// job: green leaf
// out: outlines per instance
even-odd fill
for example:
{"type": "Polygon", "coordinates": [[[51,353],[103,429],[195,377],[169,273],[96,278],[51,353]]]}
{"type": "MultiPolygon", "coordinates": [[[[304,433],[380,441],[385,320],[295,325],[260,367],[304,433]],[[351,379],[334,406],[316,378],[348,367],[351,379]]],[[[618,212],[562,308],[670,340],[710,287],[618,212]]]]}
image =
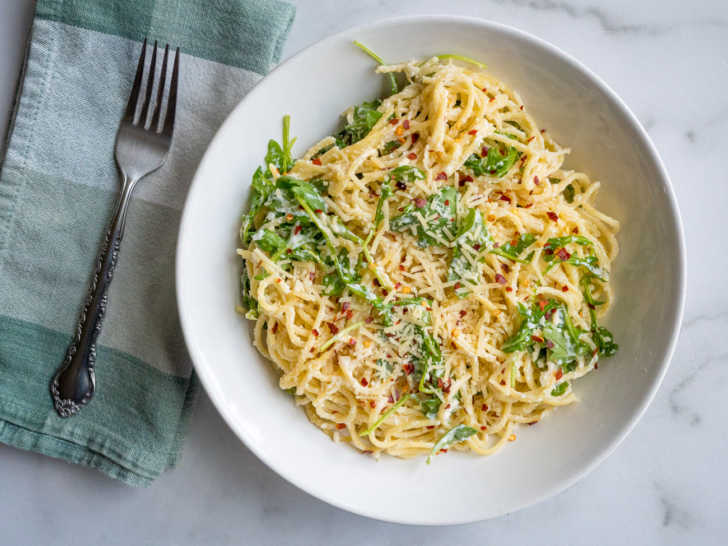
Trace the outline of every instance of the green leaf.
{"type": "Polygon", "coordinates": [[[482,157],[476,153],[473,154],[465,161],[464,166],[470,168],[475,176],[489,175],[498,178],[505,176],[510,170],[520,156],[520,152],[514,147],[506,146],[501,143],[495,143],[489,147],[486,157],[482,157]]]}
{"type": "Polygon", "coordinates": [[[549,238],[545,246],[555,250],[559,248],[562,248],[571,243],[575,243],[584,246],[593,244],[592,241],[582,236],[576,235],[570,235],[568,236],[559,237],[553,238],[549,238]]]}
{"type": "Polygon", "coordinates": [[[395,181],[406,181],[413,182],[416,180],[423,180],[425,176],[424,172],[420,169],[416,167],[408,165],[403,165],[392,169],[389,173],[389,177],[395,181]]]}
{"type": "Polygon", "coordinates": [[[379,99],[369,102],[365,102],[354,108],[353,117],[352,122],[346,125],[336,136],[336,143],[339,148],[343,148],[357,142],[365,137],[379,120],[383,114],[377,110],[381,103],[379,99]]]}
{"type": "MultiPolygon", "coordinates": [[[[358,47],[373,59],[379,64],[381,65],[385,64],[381,57],[375,53],[365,45],[357,41],[353,41],[354,45],[358,47]]],[[[392,95],[398,93],[398,87],[395,75],[391,72],[385,74],[389,81],[392,95]]]]}
{"type": "Polygon", "coordinates": [[[608,273],[598,265],[598,260],[596,256],[591,255],[583,258],[580,258],[576,256],[572,256],[565,262],[577,267],[582,267],[588,271],[598,279],[604,281],[608,281],[608,273]]]}
{"type": "Polygon", "coordinates": [[[533,234],[529,233],[520,235],[515,245],[510,241],[490,250],[491,253],[522,263],[530,263],[532,254],[529,255],[524,259],[520,257],[524,250],[530,246],[535,242],[536,238],[533,234]]]}
{"type": "Polygon", "coordinates": [[[251,184],[251,191],[250,204],[248,213],[243,216],[240,234],[241,241],[245,246],[249,243],[253,228],[253,223],[255,218],[274,188],[272,182],[265,177],[262,169],[259,166],[254,173],[251,184]]]}
{"type": "Polygon", "coordinates": [[[408,393],[402,396],[394,405],[381,415],[381,416],[372,426],[365,430],[360,433],[360,436],[366,436],[372,432],[393,413],[401,406],[403,405],[410,396],[410,394],[408,393]]]}
{"type": "Polygon", "coordinates": [[[432,396],[424,398],[420,401],[421,412],[422,411],[428,419],[433,420],[437,417],[442,401],[439,397],[435,396],[432,396]]]}
{"type": "Polygon", "coordinates": [[[617,351],[619,347],[614,341],[613,335],[607,328],[594,325],[592,329],[592,338],[596,345],[600,356],[607,356],[605,357],[613,356],[617,351]]]}
{"type": "Polygon", "coordinates": [[[243,260],[243,268],[241,276],[241,299],[243,304],[248,310],[245,316],[249,319],[254,320],[258,318],[258,303],[256,299],[252,297],[250,291],[251,285],[246,266],[243,260]]]}
{"type": "Polygon", "coordinates": [[[456,443],[463,441],[473,435],[477,433],[476,429],[463,424],[461,424],[452,428],[443,435],[435,444],[427,460],[428,465],[432,456],[436,454],[441,450],[456,443]]]}
{"type": "Polygon", "coordinates": [[[253,236],[253,240],[259,248],[272,255],[281,250],[286,248],[286,240],[282,238],[276,233],[268,229],[264,229],[259,231],[253,236]]]}
{"type": "Polygon", "coordinates": [[[401,146],[401,143],[397,140],[393,140],[385,143],[384,147],[382,149],[382,155],[386,155],[392,152],[401,146]]]}
{"type": "Polygon", "coordinates": [[[564,394],[568,388],[569,384],[568,382],[561,382],[552,389],[551,394],[553,396],[560,396],[564,394]]]}
{"type": "Polygon", "coordinates": [[[567,203],[573,203],[574,198],[575,194],[575,190],[572,184],[568,184],[562,192],[567,203]]]}
{"type": "Polygon", "coordinates": [[[278,178],[276,182],[276,187],[285,191],[292,195],[298,200],[304,201],[312,211],[327,212],[327,207],[326,203],[314,185],[306,181],[297,179],[287,175],[285,175],[278,178]]]}
{"type": "Polygon", "coordinates": [[[454,235],[456,230],[454,223],[457,210],[457,203],[458,193],[456,189],[446,185],[438,193],[430,195],[425,205],[421,209],[409,204],[402,213],[390,221],[390,228],[393,232],[413,228],[418,239],[418,245],[423,248],[437,243],[435,236],[448,240],[448,232],[454,235]],[[418,216],[427,222],[424,227],[418,216]]]}
{"type": "MultiPolygon", "coordinates": [[[[477,284],[480,272],[478,268],[466,257],[465,253],[474,254],[479,254],[488,250],[493,247],[493,241],[487,230],[481,213],[478,209],[472,208],[460,223],[456,240],[456,245],[453,249],[452,258],[448,270],[448,281],[464,280],[472,284],[477,284]]],[[[458,296],[463,297],[470,292],[465,288],[461,287],[455,290],[458,296]]]]}

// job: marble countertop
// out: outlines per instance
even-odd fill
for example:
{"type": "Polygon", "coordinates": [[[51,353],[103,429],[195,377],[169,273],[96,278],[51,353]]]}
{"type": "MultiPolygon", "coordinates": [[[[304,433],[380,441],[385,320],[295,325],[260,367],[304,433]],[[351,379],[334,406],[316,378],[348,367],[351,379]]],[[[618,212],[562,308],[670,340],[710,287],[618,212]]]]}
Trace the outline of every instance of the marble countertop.
{"type": "MultiPolygon", "coordinates": [[[[722,167],[728,145],[728,51],[728,4],[723,0],[688,2],[673,0],[447,0],[370,0],[351,2],[332,0],[297,0],[298,12],[283,58],[332,33],[354,25],[396,15],[446,12],[487,18],[524,29],[561,47],[595,71],[624,99],[651,134],[671,174],[685,225],[689,258],[687,308],[677,350],[662,387],[640,423],[618,449],[590,475],[560,495],[538,505],[493,521],[451,527],[421,528],[382,523],[353,515],[317,500],[279,478],[238,441],[203,394],[196,410],[180,465],[147,489],[130,489],[94,471],[0,445],[0,536],[5,544],[71,543],[77,537],[84,543],[121,544],[495,544],[724,544],[728,533],[728,467],[722,461],[728,450],[724,401],[728,396],[728,352],[719,342],[728,327],[728,295],[720,290],[728,270],[728,253],[722,221],[728,209],[728,177],[722,167]]],[[[2,0],[0,8],[0,124],[4,128],[32,14],[32,0],[2,0]]]]}

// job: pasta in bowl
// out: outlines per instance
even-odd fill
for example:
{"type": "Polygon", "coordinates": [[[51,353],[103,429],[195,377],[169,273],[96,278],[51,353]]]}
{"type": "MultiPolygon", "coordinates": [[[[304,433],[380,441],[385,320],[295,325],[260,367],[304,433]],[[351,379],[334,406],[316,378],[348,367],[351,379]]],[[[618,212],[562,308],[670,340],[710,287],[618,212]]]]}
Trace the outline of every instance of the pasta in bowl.
{"type": "Polygon", "coordinates": [[[577,401],[573,383],[618,350],[611,333],[599,323],[614,298],[608,274],[618,251],[618,222],[592,204],[600,185],[583,173],[562,167],[568,153],[536,121],[517,92],[489,74],[479,62],[452,54],[378,67],[390,85],[389,97],[367,101],[346,111],[343,129],[313,145],[300,159],[291,155],[290,119],[285,116],[282,142],[270,141],[263,165],[254,172],[249,210],[243,215],[238,253],[243,261],[241,313],[255,321],[254,346],[280,370],[280,388],[290,391],[311,422],[335,439],[367,453],[401,456],[434,455],[454,448],[486,455],[517,439],[517,425],[536,424],[552,409],[577,401]]]}

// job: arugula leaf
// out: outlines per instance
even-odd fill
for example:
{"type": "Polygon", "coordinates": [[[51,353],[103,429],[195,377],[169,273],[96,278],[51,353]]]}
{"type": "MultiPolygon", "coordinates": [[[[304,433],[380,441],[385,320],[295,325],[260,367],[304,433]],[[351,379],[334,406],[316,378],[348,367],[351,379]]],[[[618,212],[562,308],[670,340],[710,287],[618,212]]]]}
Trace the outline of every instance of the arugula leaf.
{"type": "MultiPolygon", "coordinates": [[[[377,63],[381,65],[385,64],[381,57],[375,53],[365,45],[357,41],[353,41],[354,45],[358,47],[377,62],[377,63]]],[[[391,72],[386,74],[389,81],[392,95],[398,93],[398,87],[395,75],[391,72]]]]}
{"type": "Polygon", "coordinates": [[[437,244],[435,236],[448,240],[448,231],[451,235],[455,230],[453,225],[457,210],[457,203],[458,193],[456,189],[446,185],[438,193],[430,195],[427,201],[420,209],[410,203],[401,214],[390,221],[390,229],[394,231],[401,231],[412,228],[416,233],[419,247],[425,247],[437,244]],[[418,216],[428,223],[424,227],[418,216]]]}
{"type": "Polygon", "coordinates": [[[514,147],[506,146],[500,142],[489,147],[486,157],[482,157],[476,153],[473,154],[465,161],[464,166],[470,168],[475,176],[481,176],[486,174],[500,178],[506,175],[521,155],[519,151],[514,147]]]}
{"type": "Polygon", "coordinates": [[[242,303],[246,306],[248,310],[244,317],[253,320],[258,319],[258,301],[250,294],[251,285],[250,278],[249,278],[246,265],[243,262],[243,271],[241,275],[241,297],[242,303]]]}
{"type": "MultiPolygon", "coordinates": [[[[493,242],[492,238],[488,232],[479,209],[471,208],[460,225],[456,239],[456,245],[453,249],[452,257],[448,271],[448,281],[464,280],[474,285],[478,283],[479,271],[464,254],[466,252],[479,254],[492,248],[493,242]],[[464,250],[465,246],[469,250],[464,250]]],[[[456,289],[456,294],[460,297],[464,297],[470,291],[462,287],[456,289]]]]}
{"type": "Polygon", "coordinates": [[[373,229],[370,230],[362,245],[362,252],[366,260],[374,270],[375,276],[382,286],[391,288],[391,283],[386,274],[374,261],[368,249],[368,245],[378,229],[384,217],[383,207],[385,202],[392,194],[392,189],[388,179],[382,185],[380,189],[380,194],[376,208],[373,229]]]}
{"type": "Polygon", "coordinates": [[[550,248],[553,250],[564,247],[568,244],[573,243],[581,245],[593,245],[592,241],[585,237],[577,235],[570,235],[561,237],[549,238],[545,246],[550,248]]]}
{"type": "Polygon", "coordinates": [[[283,124],[282,145],[274,140],[269,140],[268,145],[267,153],[265,157],[265,162],[266,166],[272,164],[277,168],[280,174],[288,172],[293,165],[294,161],[291,156],[291,149],[296,139],[290,140],[289,138],[290,116],[287,115],[283,117],[283,124]]]}
{"type": "Polygon", "coordinates": [[[439,344],[434,337],[419,326],[415,326],[415,332],[421,343],[419,349],[419,351],[415,358],[415,380],[418,382],[418,391],[434,394],[438,389],[432,385],[435,379],[439,379],[442,375],[442,355],[439,344]],[[430,385],[426,385],[429,381],[430,385]]]}
{"type": "Polygon", "coordinates": [[[382,150],[382,155],[386,155],[392,152],[401,146],[401,143],[397,140],[394,140],[386,142],[382,150]]]}
{"type": "Polygon", "coordinates": [[[551,392],[552,397],[553,396],[559,396],[563,395],[566,391],[569,385],[569,383],[565,381],[560,383],[553,388],[551,392]]]}
{"type": "Polygon", "coordinates": [[[420,403],[420,407],[422,412],[428,419],[433,420],[437,417],[442,401],[439,397],[435,396],[432,396],[421,399],[420,403]]]}
{"type": "Polygon", "coordinates": [[[383,413],[379,419],[370,427],[360,433],[360,436],[366,436],[372,432],[393,413],[401,406],[403,405],[410,396],[410,394],[408,393],[402,396],[393,406],[383,413]]]}
{"type": "Polygon", "coordinates": [[[287,192],[299,201],[303,201],[313,212],[326,212],[328,209],[325,201],[314,185],[309,182],[286,175],[279,177],[276,182],[276,187],[287,192]]]}
{"type": "Polygon", "coordinates": [[[595,300],[592,294],[592,283],[595,278],[592,274],[587,274],[580,279],[580,283],[586,303],[590,306],[596,306],[603,305],[606,301],[599,301],[595,300]]]}
{"type": "Polygon", "coordinates": [[[453,444],[458,443],[477,433],[476,429],[463,424],[461,424],[452,428],[443,435],[434,445],[430,454],[427,459],[427,463],[429,464],[432,456],[437,454],[440,450],[444,449],[453,444]]]}
{"type": "Polygon", "coordinates": [[[420,169],[416,167],[408,165],[403,165],[390,170],[389,177],[395,181],[406,181],[413,182],[416,180],[423,180],[425,176],[424,172],[420,169]]]}
{"type": "Polygon", "coordinates": [[[548,358],[567,371],[571,371],[575,368],[577,357],[589,355],[590,349],[587,344],[578,339],[583,332],[572,325],[565,305],[552,299],[547,302],[542,309],[539,303],[535,303],[529,308],[519,303],[518,310],[523,319],[517,331],[505,342],[501,348],[504,352],[527,351],[532,351],[536,345],[546,345],[548,358]]]}
{"type": "Polygon", "coordinates": [[[259,231],[253,236],[253,240],[259,248],[270,254],[275,254],[286,247],[286,241],[276,233],[268,229],[264,229],[259,231]]]}
{"type": "Polygon", "coordinates": [[[575,190],[572,184],[568,184],[562,192],[567,203],[573,203],[574,198],[575,194],[575,190]]]}
{"type": "Polygon", "coordinates": [[[381,105],[381,100],[368,101],[354,107],[353,118],[352,122],[346,125],[335,137],[337,146],[343,148],[361,140],[367,135],[383,115],[383,114],[376,109],[381,105]]]}
{"type": "Polygon", "coordinates": [[[520,254],[535,242],[536,238],[532,233],[526,233],[519,236],[519,237],[515,244],[510,241],[490,250],[489,252],[521,263],[530,263],[533,253],[532,251],[525,259],[520,258],[520,254]]]}
{"type": "Polygon", "coordinates": [[[243,216],[240,233],[240,237],[242,244],[246,245],[250,242],[251,231],[255,218],[272,191],[273,191],[273,183],[265,177],[262,170],[259,166],[254,173],[251,184],[251,189],[250,206],[248,212],[243,216]]]}

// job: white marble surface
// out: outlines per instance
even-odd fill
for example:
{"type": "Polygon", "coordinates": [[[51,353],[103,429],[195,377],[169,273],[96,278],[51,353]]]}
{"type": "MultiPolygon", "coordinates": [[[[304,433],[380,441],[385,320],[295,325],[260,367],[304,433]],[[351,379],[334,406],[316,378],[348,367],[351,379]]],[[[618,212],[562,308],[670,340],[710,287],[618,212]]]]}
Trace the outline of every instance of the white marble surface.
{"type": "MultiPolygon", "coordinates": [[[[728,324],[728,297],[724,289],[728,260],[724,223],[728,206],[728,179],[724,165],[728,142],[728,6],[725,0],[686,2],[682,0],[618,1],[578,0],[410,0],[354,2],[299,0],[297,18],[284,51],[284,57],[340,29],[385,17],[414,13],[450,13],[474,15],[519,27],[562,47],[600,75],[623,97],[649,131],[671,174],[685,223],[689,258],[687,309],[677,351],[661,389],[642,421],[611,457],[583,481],[551,500],[493,521],[452,527],[422,528],[386,524],[349,514],[319,501],[283,481],[238,442],[203,395],[196,412],[180,466],[146,490],[131,489],[89,470],[0,445],[0,542],[7,544],[71,543],[76,536],[84,543],[119,544],[513,544],[725,544],[728,536],[728,467],[724,462],[727,451],[728,352],[721,342],[728,324]]],[[[0,125],[4,125],[32,9],[31,0],[0,0],[0,125]]]]}

